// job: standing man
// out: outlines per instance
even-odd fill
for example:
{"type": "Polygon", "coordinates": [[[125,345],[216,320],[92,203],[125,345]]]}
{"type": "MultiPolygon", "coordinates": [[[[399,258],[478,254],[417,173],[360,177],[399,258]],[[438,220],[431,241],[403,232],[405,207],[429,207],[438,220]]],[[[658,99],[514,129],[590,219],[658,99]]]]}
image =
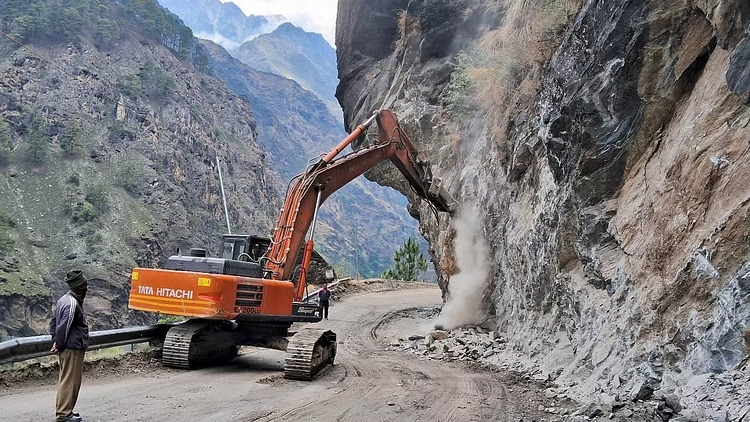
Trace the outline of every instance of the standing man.
{"type": "Polygon", "coordinates": [[[322,288],[319,292],[319,300],[320,304],[323,308],[323,314],[325,319],[328,319],[328,312],[329,306],[330,292],[327,288],[327,284],[324,284],[322,288]]]}
{"type": "Polygon", "coordinates": [[[60,368],[56,400],[56,422],[81,422],[82,418],[78,414],[73,412],[79,393],[82,377],[84,354],[89,344],[89,331],[82,305],[87,292],[88,281],[81,270],[72,270],[67,273],[65,281],[71,289],[57,301],[53,317],[50,323],[50,332],[53,342],[51,352],[58,355],[60,368]]]}

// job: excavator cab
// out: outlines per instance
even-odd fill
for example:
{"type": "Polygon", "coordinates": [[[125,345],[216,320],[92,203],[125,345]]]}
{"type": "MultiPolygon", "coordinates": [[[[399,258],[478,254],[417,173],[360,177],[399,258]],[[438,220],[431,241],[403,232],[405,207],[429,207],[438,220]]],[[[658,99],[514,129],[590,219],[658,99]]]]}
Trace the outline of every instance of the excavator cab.
{"type": "Polygon", "coordinates": [[[246,235],[241,235],[223,234],[219,254],[220,258],[229,260],[242,261],[259,262],[260,258],[265,254],[269,247],[271,242],[270,238],[246,235]]]}

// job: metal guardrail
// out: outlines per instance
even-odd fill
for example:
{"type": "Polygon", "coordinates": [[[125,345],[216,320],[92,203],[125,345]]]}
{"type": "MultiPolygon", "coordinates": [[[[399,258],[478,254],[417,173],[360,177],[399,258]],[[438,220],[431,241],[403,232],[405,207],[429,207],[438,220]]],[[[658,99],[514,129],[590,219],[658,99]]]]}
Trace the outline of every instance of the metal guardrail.
{"type": "MultiPolygon", "coordinates": [[[[172,324],[159,324],[161,325],[134,327],[100,331],[90,333],[90,344],[88,350],[92,350],[128,344],[133,344],[156,340],[163,340],[172,324]]],[[[0,364],[12,363],[49,355],[52,344],[51,336],[47,335],[19,338],[0,343],[0,364]]]]}

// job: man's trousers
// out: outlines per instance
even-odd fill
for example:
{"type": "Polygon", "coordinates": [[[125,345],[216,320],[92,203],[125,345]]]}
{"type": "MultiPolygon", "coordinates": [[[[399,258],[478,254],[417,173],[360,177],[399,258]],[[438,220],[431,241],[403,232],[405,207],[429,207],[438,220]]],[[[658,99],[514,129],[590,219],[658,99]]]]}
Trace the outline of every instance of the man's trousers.
{"type": "Polygon", "coordinates": [[[67,349],[59,352],[58,354],[60,370],[57,388],[56,405],[56,421],[62,421],[72,413],[77,401],[81,384],[85,350],[71,350],[67,349]]]}

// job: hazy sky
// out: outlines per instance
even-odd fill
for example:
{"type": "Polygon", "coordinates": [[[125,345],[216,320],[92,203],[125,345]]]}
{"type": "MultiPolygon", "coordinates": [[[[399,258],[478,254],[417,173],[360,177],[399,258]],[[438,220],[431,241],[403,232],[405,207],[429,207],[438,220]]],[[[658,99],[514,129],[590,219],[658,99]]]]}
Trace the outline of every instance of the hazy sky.
{"type": "MultiPolygon", "coordinates": [[[[279,14],[285,16],[293,24],[309,32],[321,33],[330,44],[334,45],[335,38],[334,34],[337,5],[337,0],[231,0],[235,4],[241,8],[246,15],[268,15],[279,14]]],[[[225,3],[231,1],[229,0],[220,0],[225,3]]]]}

